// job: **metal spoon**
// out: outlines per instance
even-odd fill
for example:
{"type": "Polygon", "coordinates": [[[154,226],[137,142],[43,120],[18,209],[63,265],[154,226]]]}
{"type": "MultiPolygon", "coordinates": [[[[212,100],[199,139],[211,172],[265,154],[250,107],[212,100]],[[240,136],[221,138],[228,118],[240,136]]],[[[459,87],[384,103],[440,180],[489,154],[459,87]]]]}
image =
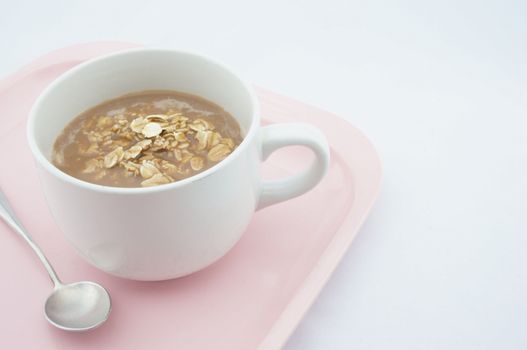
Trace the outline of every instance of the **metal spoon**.
{"type": "Polygon", "coordinates": [[[45,303],[45,315],[47,320],[55,326],[61,329],[69,331],[83,331],[92,329],[99,326],[107,320],[111,307],[111,300],[107,291],[100,285],[90,281],[86,281],[69,284],[62,284],[53,268],[43,253],[16,217],[4,194],[0,188],[0,215],[8,225],[24,239],[34,251],[44,265],[54,285],[54,290],[45,303]]]}

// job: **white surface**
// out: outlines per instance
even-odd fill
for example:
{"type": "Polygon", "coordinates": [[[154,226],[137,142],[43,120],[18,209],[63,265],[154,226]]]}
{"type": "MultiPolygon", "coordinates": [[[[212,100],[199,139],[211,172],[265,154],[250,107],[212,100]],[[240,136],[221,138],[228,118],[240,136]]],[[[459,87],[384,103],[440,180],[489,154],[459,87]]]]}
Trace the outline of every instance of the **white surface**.
{"type": "Polygon", "coordinates": [[[54,48],[84,41],[117,39],[190,49],[213,56],[235,67],[254,83],[322,107],[345,117],[368,134],[383,157],[385,172],[382,192],[374,211],[339,268],[285,349],[527,349],[527,79],[527,3],[523,1],[445,1],[441,2],[395,1],[267,1],[256,4],[248,1],[85,1],[19,1],[5,2],[0,13],[0,77],[7,74],[24,63],[54,48]]]}

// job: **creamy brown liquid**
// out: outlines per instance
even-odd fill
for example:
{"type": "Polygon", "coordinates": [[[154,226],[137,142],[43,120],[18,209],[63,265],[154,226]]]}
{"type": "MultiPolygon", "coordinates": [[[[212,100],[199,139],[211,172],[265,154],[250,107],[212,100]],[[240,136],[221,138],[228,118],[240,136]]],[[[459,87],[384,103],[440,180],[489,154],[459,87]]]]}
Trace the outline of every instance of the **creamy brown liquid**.
{"type": "Polygon", "coordinates": [[[127,95],[104,102],[82,113],[66,126],[62,133],[56,139],[53,150],[53,162],[59,169],[72,176],[85,181],[108,186],[125,187],[141,187],[158,185],[175,181],[192,176],[212,166],[226,157],[241,143],[242,139],[239,125],[233,117],[219,106],[198,96],[172,91],[145,91],[127,95]]]}

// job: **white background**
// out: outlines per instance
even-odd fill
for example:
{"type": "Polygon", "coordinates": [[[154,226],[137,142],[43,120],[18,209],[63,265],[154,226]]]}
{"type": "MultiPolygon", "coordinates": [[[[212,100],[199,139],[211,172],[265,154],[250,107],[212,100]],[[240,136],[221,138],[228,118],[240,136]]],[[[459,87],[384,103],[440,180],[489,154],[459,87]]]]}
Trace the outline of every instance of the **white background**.
{"type": "Polygon", "coordinates": [[[131,41],[156,46],[184,48],[211,55],[234,67],[254,83],[335,112],[363,130],[377,147],[383,160],[385,173],[381,195],[370,217],[349,252],[289,342],[285,349],[527,349],[527,1],[259,1],[108,1],[0,1],[0,78],[49,50],[80,42],[105,39],[131,41]]]}

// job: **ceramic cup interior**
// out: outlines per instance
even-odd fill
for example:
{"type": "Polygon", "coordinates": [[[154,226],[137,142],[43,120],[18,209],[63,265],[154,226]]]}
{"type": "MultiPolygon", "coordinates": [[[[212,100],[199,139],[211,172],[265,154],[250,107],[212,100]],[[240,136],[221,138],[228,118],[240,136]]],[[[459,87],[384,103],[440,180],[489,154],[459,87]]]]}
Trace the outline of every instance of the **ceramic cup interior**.
{"type": "MultiPolygon", "coordinates": [[[[154,49],[133,49],[101,57],[76,66],[53,82],[37,100],[31,113],[28,128],[28,139],[38,161],[56,175],[66,178],[70,181],[87,183],[63,173],[50,162],[54,141],[67,124],[78,115],[90,108],[103,102],[129,93],[150,90],[173,90],[196,95],[216,103],[227,111],[239,122],[244,140],[232,154],[217,165],[191,177],[166,185],[183,184],[190,178],[205,176],[238,152],[238,148],[243,148],[246,141],[253,133],[259,122],[258,103],[251,88],[234,73],[223,65],[196,54],[172,50],[154,49]]],[[[138,189],[111,187],[118,191],[133,191],[138,189]]],[[[146,191],[155,189],[152,187],[139,189],[146,191]]],[[[98,187],[107,187],[93,184],[89,184],[98,187]]]]}

